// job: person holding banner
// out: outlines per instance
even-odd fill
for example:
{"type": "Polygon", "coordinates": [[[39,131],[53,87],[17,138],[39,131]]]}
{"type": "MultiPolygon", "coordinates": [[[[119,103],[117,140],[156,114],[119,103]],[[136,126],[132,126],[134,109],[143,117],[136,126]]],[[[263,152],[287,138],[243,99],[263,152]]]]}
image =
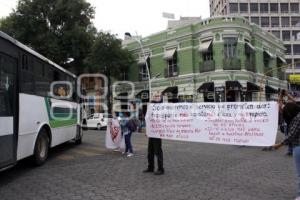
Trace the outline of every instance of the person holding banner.
{"type": "MultiPolygon", "coordinates": [[[[292,102],[296,103],[295,99],[291,96],[290,96],[286,90],[280,90],[279,95],[278,101],[279,109],[279,124],[281,132],[283,132],[286,137],[288,136],[288,123],[283,119],[282,112],[283,108],[288,102],[292,102]]],[[[287,154],[285,155],[292,156],[293,154],[293,149],[291,144],[287,144],[288,148],[287,154]]]]}
{"type": "MultiPolygon", "coordinates": [[[[164,174],[163,161],[162,141],[160,138],[153,138],[149,137],[148,140],[148,156],[147,154],[148,162],[148,167],[142,172],[145,173],[154,172],[154,159],[155,155],[157,157],[157,161],[158,169],[154,174],[155,175],[162,175],[164,174]]],[[[158,95],[154,97],[154,100],[150,103],[162,103],[162,99],[160,95],[159,97],[158,95]]]]}
{"type": "Polygon", "coordinates": [[[288,136],[283,142],[276,144],[272,146],[274,149],[278,149],[284,145],[290,143],[292,146],[294,159],[295,161],[299,184],[298,187],[298,197],[294,200],[300,200],[300,107],[295,103],[287,103],[284,107],[282,111],[284,120],[285,120],[288,125],[289,123],[288,132],[288,136]]]}

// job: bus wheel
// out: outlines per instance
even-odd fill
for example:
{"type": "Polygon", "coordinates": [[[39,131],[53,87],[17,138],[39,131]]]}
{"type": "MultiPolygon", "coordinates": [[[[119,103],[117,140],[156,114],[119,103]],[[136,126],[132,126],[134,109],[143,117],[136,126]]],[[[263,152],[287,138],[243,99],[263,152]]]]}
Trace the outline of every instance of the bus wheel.
{"type": "Polygon", "coordinates": [[[78,128],[78,133],[75,139],[75,144],[78,145],[82,143],[83,129],[82,125],[81,127],[80,125],[78,128]]]}
{"type": "Polygon", "coordinates": [[[49,138],[45,129],[42,129],[39,133],[39,134],[36,141],[35,146],[33,158],[34,158],[34,164],[38,166],[44,164],[47,159],[48,155],[50,142],[49,138]]]}

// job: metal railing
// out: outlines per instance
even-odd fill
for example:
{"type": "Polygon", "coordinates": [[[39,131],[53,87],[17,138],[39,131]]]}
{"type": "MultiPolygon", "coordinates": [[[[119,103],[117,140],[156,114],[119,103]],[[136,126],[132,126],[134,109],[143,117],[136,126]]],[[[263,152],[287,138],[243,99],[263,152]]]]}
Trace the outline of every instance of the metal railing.
{"type": "Polygon", "coordinates": [[[223,69],[226,70],[241,70],[241,61],[240,59],[232,58],[230,59],[224,59],[223,62],[223,69]]]}
{"type": "Polygon", "coordinates": [[[215,61],[213,60],[207,60],[209,61],[204,61],[199,63],[199,69],[200,73],[212,71],[215,71],[215,61]]]}

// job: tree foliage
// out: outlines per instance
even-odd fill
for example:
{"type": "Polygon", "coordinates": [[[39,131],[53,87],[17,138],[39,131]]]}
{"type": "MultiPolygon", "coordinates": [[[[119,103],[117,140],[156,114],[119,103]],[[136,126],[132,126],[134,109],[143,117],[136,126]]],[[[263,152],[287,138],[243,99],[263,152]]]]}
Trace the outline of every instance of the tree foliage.
{"type": "Polygon", "coordinates": [[[95,12],[94,8],[85,0],[19,0],[16,8],[8,17],[0,19],[0,29],[23,43],[29,46],[38,52],[62,66],[78,74],[88,70],[83,69],[88,66],[95,72],[99,72],[107,67],[106,71],[113,75],[117,75],[124,71],[133,61],[131,54],[126,50],[122,49],[121,41],[111,34],[102,32],[98,33],[92,22],[95,12]],[[74,62],[69,62],[71,57],[74,62]]]}
{"type": "Polygon", "coordinates": [[[113,35],[109,33],[99,32],[96,37],[95,41],[91,49],[91,51],[87,59],[90,64],[90,69],[95,72],[101,72],[108,73],[114,77],[119,78],[122,73],[127,71],[128,68],[134,61],[132,54],[126,49],[122,49],[122,42],[113,35]]]}
{"type": "Polygon", "coordinates": [[[84,60],[88,54],[93,43],[96,30],[91,21],[94,17],[94,8],[84,0],[19,0],[16,9],[6,18],[1,20],[0,26],[1,30],[5,32],[23,43],[29,46],[46,57],[67,68],[72,68],[76,73],[80,73],[84,64],[84,60]],[[71,63],[67,63],[70,57],[75,60],[71,63]]]}

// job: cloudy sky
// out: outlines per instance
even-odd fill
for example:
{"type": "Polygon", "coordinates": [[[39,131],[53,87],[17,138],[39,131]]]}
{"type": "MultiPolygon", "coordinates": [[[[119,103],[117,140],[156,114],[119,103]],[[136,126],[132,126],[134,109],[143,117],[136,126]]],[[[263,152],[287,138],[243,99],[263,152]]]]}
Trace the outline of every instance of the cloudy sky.
{"type": "MultiPolygon", "coordinates": [[[[86,0],[89,2],[96,8],[96,13],[94,23],[98,30],[110,31],[111,33],[116,34],[122,39],[125,32],[129,32],[134,36],[136,32],[140,35],[145,36],[166,29],[168,19],[162,17],[162,12],[175,13],[175,19],[179,19],[180,16],[201,16],[205,18],[209,17],[209,0],[137,0],[86,0]]],[[[16,5],[17,0],[0,0],[0,17],[7,16],[16,5]]]]}

